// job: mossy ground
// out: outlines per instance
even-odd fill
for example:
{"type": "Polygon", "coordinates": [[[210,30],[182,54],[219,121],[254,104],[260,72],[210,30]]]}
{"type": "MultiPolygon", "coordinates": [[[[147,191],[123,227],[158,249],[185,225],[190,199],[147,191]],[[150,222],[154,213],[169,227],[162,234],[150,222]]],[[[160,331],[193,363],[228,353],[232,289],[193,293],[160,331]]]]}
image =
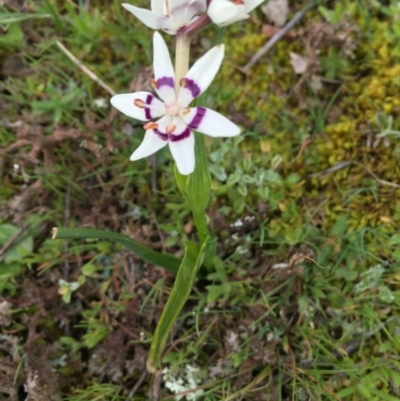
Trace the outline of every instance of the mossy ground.
{"type": "MultiPolygon", "coordinates": [[[[18,231],[24,239],[20,247],[0,256],[0,400],[141,400],[172,399],[171,382],[204,391],[198,400],[397,400],[400,396],[400,290],[400,166],[399,117],[400,55],[397,45],[400,38],[398,1],[319,2],[323,8],[310,10],[289,37],[283,39],[245,75],[241,69],[267,40],[261,27],[268,22],[260,10],[248,21],[230,27],[225,31],[226,57],[219,75],[208,91],[207,104],[229,116],[244,128],[240,138],[207,140],[213,191],[208,214],[219,240],[215,270],[199,280],[171,336],[163,363],[168,372],[155,377],[146,374],[144,365],[151,338],[175,276],[142,262],[124,249],[107,241],[50,241],[51,226],[85,226],[124,232],[145,245],[181,256],[183,239],[196,236],[191,216],[176,187],[169,151],[159,152],[156,158],[130,163],[129,156],[142,139],[142,125],[110,110],[109,94],[71,62],[57,45],[57,40],[118,93],[143,89],[151,76],[151,32],[121,8],[119,2],[91,1],[88,10],[72,1],[7,1],[0,14],[0,25],[5,29],[0,39],[1,86],[0,167],[0,250],[18,231]],[[302,75],[295,74],[290,63],[290,51],[309,57],[308,70],[302,75]]],[[[203,40],[194,41],[193,60],[211,46],[217,30],[207,27],[203,40]]],[[[305,5],[291,2],[292,13],[305,5]]]]}

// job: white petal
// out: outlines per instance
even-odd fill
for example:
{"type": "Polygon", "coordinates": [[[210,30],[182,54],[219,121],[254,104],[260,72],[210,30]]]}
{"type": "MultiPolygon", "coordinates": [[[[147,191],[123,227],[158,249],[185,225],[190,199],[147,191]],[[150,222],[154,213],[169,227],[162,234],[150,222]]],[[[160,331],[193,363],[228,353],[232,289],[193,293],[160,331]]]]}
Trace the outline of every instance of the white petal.
{"type": "Polygon", "coordinates": [[[169,0],[169,15],[174,21],[176,25],[177,29],[187,26],[192,18],[197,12],[194,14],[188,13],[187,10],[189,6],[189,0],[169,0]]]}
{"type": "Polygon", "coordinates": [[[157,131],[161,134],[165,135],[168,137],[167,131],[167,127],[172,125],[173,123],[173,119],[172,117],[168,115],[164,115],[164,116],[157,121],[156,120],[157,126],[158,124],[157,131]]]}
{"type": "Polygon", "coordinates": [[[265,0],[245,0],[245,4],[246,12],[248,13],[250,12],[261,4],[265,0]]]}
{"type": "Polygon", "coordinates": [[[169,0],[168,3],[169,8],[169,12],[170,14],[174,12],[177,9],[183,9],[186,7],[189,2],[188,0],[169,0]]]}
{"type": "Polygon", "coordinates": [[[191,8],[197,10],[197,13],[200,13],[206,11],[207,7],[207,1],[205,0],[190,0],[188,6],[188,8],[191,8]]]}
{"type": "Polygon", "coordinates": [[[169,15],[164,17],[163,17],[161,29],[167,33],[171,35],[175,35],[179,29],[181,27],[177,25],[173,18],[169,15]]]}
{"type": "Polygon", "coordinates": [[[149,10],[136,7],[129,4],[123,3],[122,6],[134,15],[142,22],[147,26],[153,29],[161,29],[163,26],[163,19],[167,18],[154,12],[149,10]]]}
{"type": "Polygon", "coordinates": [[[155,13],[161,15],[163,14],[163,10],[165,2],[165,0],[151,0],[151,10],[155,13]]]}
{"type": "Polygon", "coordinates": [[[174,130],[170,132],[169,138],[171,142],[177,142],[189,137],[192,133],[190,129],[187,125],[182,119],[182,118],[178,116],[179,117],[174,117],[172,120],[172,124],[174,128],[174,130]]]}
{"type": "Polygon", "coordinates": [[[207,4],[206,0],[189,0],[191,1],[187,1],[184,9],[184,13],[182,17],[182,18],[184,22],[182,26],[187,26],[191,23],[196,19],[197,19],[199,14],[204,12],[207,8],[207,4]]]}
{"type": "Polygon", "coordinates": [[[220,26],[225,26],[248,17],[246,10],[246,6],[242,4],[238,5],[229,0],[212,0],[207,10],[207,14],[214,23],[220,26]]]}
{"type": "Polygon", "coordinates": [[[214,137],[232,137],[240,134],[240,128],[223,115],[210,109],[202,107],[196,107],[190,109],[189,113],[184,114],[185,110],[180,113],[182,120],[192,129],[209,136],[214,137]]]}
{"type": "Polygon", "coordinates": [[[205,91],[211,83],[218,71],[222,62],[224,55],[224,45],[218,45],[211,49],[194,64],[182,80],[182,85],[180,88],[177,100],[181,107],[185,107],[189,105],[192,100],[197,97],[205,91]]]}
{"type": "Polygon", "coordinates": [[[195,141],[194,135],[191,131],[189,136],[184,138],[177,141],[169,140],[169,145],[171,153],[176,163],[177,169],[182,175],[186,175],[190,174],[194,171],[195,165],[195,153],[194,149],[195,141]]]}
{"type": "Polygon", "coordinates": [[[161,35],[156,31],[153,36],[153,66],[155,79],[157,83],[157,87],[156,91],[159,96],[164,102],[169,103],[174,102],[176,98],[175,93],[175,74],[173,65],[169,53],[167,45],[161,35]]]}
{"type": "Polygon", "coordinates": [[[180,116],[173,117],[166,115],[161,118],[161,119],[157,121],[158,126],[156,130],[155,130],[160,136],[164,138],[168,138],[172,142],[178,142],[183,140],[189,137],[192,133],[190,129],[180,116]]]}
{"type": "Polygon", "coordinates": [[[168,140],[164,139],[158,135],[152,130],[147,130],[143,140],[139,147],[134,151],[130,158],[131,161],[135,161],[146,157],[155,153],[162,148],[168,143],[168,140]]]}
{"type": "Polygon", "coordinates": [[[206,0],[168,0],[170,1],[165,1],[163,9],[162,14],[169,17],[163,23],[162,29],[166,32],[170,34],[176,34],[179,29],[189,25],[194,20],[196,15],[205,11],[207,6],[206,0]]]}
{"type": "Polygon", "coordinates": [[[113,106],[121,112],[129,117],[131,117],[143,121],[148,121],[154,118],[160,117],[166,113],[165,105],[149,92],[143,92],[138,92],[126,94],[119,94],[112,97],[110,101],[113,106]],[[136,103],[142,103],[143,107],[138,107],[136,103]]]}

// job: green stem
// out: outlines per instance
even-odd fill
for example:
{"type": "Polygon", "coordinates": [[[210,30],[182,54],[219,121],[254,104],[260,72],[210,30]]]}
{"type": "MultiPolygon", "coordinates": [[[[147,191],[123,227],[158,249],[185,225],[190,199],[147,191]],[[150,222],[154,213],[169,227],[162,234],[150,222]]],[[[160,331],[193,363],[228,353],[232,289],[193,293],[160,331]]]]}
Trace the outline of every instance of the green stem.
{"type": "Polygon", "coordinates": [[[209,231],[207,225],[207,221],[205,217],[205,212],[203,211],[197,213],[193,210],[193,215],[195,224],[197,229],[200,241],[203,243],[208,236],[209,238],[209,231]]]}
{"type": "Polygon", "coordinates": [[[185,76],[188,71],[189,67],[189,60],[190,48],[191,36],[184,34],[179,34],[178,32],[176,39],[175,67],[175,90],[178,95],[181,79],[185,76]]]}
{"type": "MultiPolygon", "coordinates": [[[[208,188],[201,188],[207,192],[210,184],[207,179],[209,176],[207,163],[205,153],[205,146],[203,137],[196,135],[195,147],[196,161],[196,171],[189,177],[183,176],[177,171],[175,171],[177,182],[180,189],[183,194],[189,202],[199,237],[202,243],[209,235],[209,231],[207,227],[207,219],[205,213],[205,209],[208,203],[208,198],[206,204],[199,205],[198,199],[192,199],[188,190],[188,185],[203,186],[208,185],[208,188]],[[206,177],[202,176],[199,172],[200,170],[203,172],[207,170],[206,177]]],[[[191,35],[185,33],[177,34],[176,41],[175,68],[175,90],[178,96],[181,79],[185,76],[189,69],[189,60],[191,35]]]]}

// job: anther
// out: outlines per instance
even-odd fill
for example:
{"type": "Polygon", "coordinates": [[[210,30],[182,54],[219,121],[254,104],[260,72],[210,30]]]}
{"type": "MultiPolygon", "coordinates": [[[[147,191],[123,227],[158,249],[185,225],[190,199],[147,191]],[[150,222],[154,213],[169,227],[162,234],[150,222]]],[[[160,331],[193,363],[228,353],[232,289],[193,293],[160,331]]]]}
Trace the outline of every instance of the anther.
{"type": "Polygon", "coordinates": [[[236,5],[243,5],[244,3],[244,1],[242,0],[233,0],[233,3],[236,5]]]}
{"type": "Polygon", "coordinates": [[[168,125],[166,128],[166,132],[169,134],[174,132],[176,129],[176,125],[168,125]]]}
{"type": "Polygon", "coordinates": [[[180,81],[180,86],[183,87],[187,87],[187,83],[188,83],[186,78],[182,78],[180,81]]]}
{"type": "Polygon", "coordinates": [[[149,122],[144,125],[144,129],[149,130],[154,130],[158,128],[158,124],[154,122],[149,122]]]}
{"type": "Polygon", "coordinates": [[[145,107],[145,103],[140,99],[135,99],[133,103],[134,103],[135,106],[139,108],[143,108],[145,107]]]}
{"type": "Polygon", "coordinates": [[[189,114],[191,109],[190,107],[185,107],[187,108],[183,109],[181,113],[184,115],[185,115],[189,114]]]}
{"type": "Polygon", "coordinates": [[[154,89],[158,89],[158,85],[157,81],[153,78],[151,78],[150,81],[150,86],[154,89]]]}

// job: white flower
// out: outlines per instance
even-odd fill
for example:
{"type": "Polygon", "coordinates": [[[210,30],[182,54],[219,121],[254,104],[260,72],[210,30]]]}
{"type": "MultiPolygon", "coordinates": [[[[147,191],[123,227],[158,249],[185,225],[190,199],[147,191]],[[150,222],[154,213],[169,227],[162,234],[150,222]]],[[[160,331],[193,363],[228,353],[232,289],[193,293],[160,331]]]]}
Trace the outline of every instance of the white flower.
{"type": "Polygon", "coordinates": [[[208,15],[212,21],[216,24],[220,26],[226,26],[238,21],[243,20],[248,18],[250,12],[265,0],[212,0],[209,6],[207,11],[208,15]]]}
{"type": "Polygon", "coordinates": [[[156,122],[149,122],[143,127],[147,130],[141,144],[132,155],[130,160],[135,161],[153,154],[168,144],[179,171],[182,175],[187,175],[193,172],[195,167],[194,138],[193,130],[214,137],[230,137],[238,135],[240,131],[239,127],[220,114],[210,109],[203,107],[188,107],[192,100],[200,95],[208,88],[219,69],[224,55],[224,46],[220,45],[211,49],[194,64],[185,76],[180,81],[180,86],[177,95],[175,91],[175,73],[167,47],[161,35],[155,31],[153,38],[154,48],[154,55],[153,60],[155,77],[151,81],[152,86],[162,101],[158,100],[153,94],[144,91],[128,94],[122,94],[112,97],[111,104],[127,116],[144,121],[148,121],[159,118],[156,122]]]}
{"type": "Polygon", "coordinates": [[[203,12],[207,9],[206,0],[151,0],[151,11],[146,9],[139,8],[126,3],[122,4],[123,7],[134,15],[147,26],[156,30],[161,29],[170,34],[176,34],[178,30],[182,29],[198,18],[196,15],[203,12]]]}

